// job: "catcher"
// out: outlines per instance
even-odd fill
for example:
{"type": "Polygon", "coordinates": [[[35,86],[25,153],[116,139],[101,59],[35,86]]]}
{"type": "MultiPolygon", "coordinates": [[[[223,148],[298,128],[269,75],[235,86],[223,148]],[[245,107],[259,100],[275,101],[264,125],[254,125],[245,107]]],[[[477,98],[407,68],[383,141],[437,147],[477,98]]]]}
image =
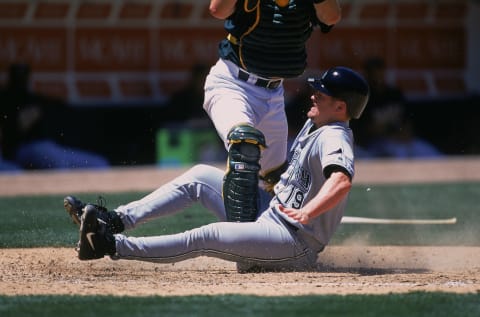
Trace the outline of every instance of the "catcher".
{"type": "Polygon", "coordinates": [[[300,76],[305,71],[307,57],[305,45],[315,27],[320,27],[323,32],[328,32],[341,19],[341,11],[337,0],[211,0],[209,9],[214,17],[225,20],[224,26],[227,36],[219,44],[219,59],[211,69],[205,83],[204,107],[228,151],[228,160],[223,187],[225,208],[229,210],[229,221],[252,221],[256,219],[258,211],[256,201],[257,187],[261,177],[261,185],[272,192],[273,187],[286,167],[288,128],[285,110],[283,80],[300,76]]]}
{"type": "Polygon", "coordinates": [[[314,88],[307,121],[294,142],[289,155],[289,165],[276,186],[274,198],[260,187],[256,187],[259,199],[254,201],[261,212],[254,222],[225,222],[229,217],[222,198],[223,171],[207,165],[198,165],[139,200],[118,207],[110,211],[94,204],[85,204],[70,195],[64,199],[65,207],[74,219],[81,221],[78,257],[82,260],[98,259],[108,255],[113,259],[122,259],[161,262],[175,262],[200,256],[208,256],[236,262],[240,272],[254,270],[313,270],[316,266],[317,254],[323,250],[339,225],[345,209],[354,174],[353,135],[349,127],[349,119],[359,118],[368,100],[369,88],[363,77],[349,68],[335,67],[325,72],[321,78],[310,78],[309,83],[314,88]],[[167,216],[180,211],[196,201],[212,212],[220,221],[177,234],[146,237],[128,237],[122,233],[154,218],[167,216]]]}

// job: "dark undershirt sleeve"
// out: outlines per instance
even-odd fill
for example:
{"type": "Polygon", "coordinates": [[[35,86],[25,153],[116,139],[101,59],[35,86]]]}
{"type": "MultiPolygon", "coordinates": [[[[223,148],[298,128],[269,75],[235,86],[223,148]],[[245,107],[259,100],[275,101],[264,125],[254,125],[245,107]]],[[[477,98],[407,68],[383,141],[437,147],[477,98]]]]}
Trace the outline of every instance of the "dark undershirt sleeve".
{"type": "Polygon", "coordinates": [[[334,171],[335,172],[341,172],[345,174],[352,180],[352,176],[347,170],[347,169],[342,166],[331,164],[333,165],[329,165],[324,168],[323,171],[325,178],[328,179],[334,171]]]}

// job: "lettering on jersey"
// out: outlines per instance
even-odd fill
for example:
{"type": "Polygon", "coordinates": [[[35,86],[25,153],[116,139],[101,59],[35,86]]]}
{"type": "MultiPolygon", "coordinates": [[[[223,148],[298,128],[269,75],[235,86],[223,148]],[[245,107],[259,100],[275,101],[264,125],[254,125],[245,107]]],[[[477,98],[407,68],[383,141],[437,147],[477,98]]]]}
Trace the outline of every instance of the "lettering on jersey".
{"type": "Polygon", "coordinates": [[[300,155],[300,151],[296,150],[295,149],[292,153],[289,161],[290,163],[285,173],[286,175],[287,173],[289,181],[294,175],[296,170],[300,155]]]}
{"type": "Polygon", "coordinates": [[[298,184],[303,191],[307,191],[311,182],[311,178],[310,173],[300,166],[296,171],[295,179],[297,180],[298,184]]]}
{"type": "Polygon", "coordinates": [[[296,165],[298,160],[300,156],[300,151],[296,149],[294,150],[296,151],[294,151],[290,160],[290,166],[294,166],[296,165]]]}
{"type": "Polygon", "coordinates": [[[289,206],[293,208],[301,208],[303,204],[306,195],[311,185],[312,178],[308,170],[302,166],[302,160],[299,151],[295,151],[291,159],[291,163],[287,171],[288,175],[288,179],[285,185],[277,194],[277,198],[281,201],[284,206],[289,206]]]}

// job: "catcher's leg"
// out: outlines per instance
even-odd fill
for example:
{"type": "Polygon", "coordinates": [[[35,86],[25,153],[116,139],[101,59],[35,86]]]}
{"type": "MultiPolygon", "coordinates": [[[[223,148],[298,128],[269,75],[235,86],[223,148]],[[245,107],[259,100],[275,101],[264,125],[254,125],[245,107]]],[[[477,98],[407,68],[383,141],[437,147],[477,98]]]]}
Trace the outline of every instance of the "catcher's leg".
{"type": "Polygon", "coordinates": [[[223,188],[223,197],[227,219],[227,221],[242,222],[255,221],[258,211],[257,201],[258,199],[258,188],[260,164],[259,163],[262,148],[266,147],[264,136],[262,132],[248,125],[238,125],[231,129],[227,137],[229,145],[227,171],[224,177],[223,188]]]}

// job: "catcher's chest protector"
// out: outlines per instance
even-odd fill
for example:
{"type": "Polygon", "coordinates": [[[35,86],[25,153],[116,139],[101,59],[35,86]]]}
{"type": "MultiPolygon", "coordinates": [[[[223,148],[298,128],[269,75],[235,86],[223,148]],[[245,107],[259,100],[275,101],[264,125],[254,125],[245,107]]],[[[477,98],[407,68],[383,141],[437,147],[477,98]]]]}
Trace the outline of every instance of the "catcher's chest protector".
{"type": "Polygon", "coordinates": [[[225,21],[225,28],[233,41],[225,40],[224,45],[232,49],[227,52],[220,51],[220,56],[232,61],[242,68],[257,75],[269,78],[277,77],[286,78],[292,78],[300,75],[305,71],[307,57],[305,43],[311,35],[316,18],[313,2],[304,0],[279,1],[269,0],[245,0],[237,2],[236,11],[225,21]]]}

